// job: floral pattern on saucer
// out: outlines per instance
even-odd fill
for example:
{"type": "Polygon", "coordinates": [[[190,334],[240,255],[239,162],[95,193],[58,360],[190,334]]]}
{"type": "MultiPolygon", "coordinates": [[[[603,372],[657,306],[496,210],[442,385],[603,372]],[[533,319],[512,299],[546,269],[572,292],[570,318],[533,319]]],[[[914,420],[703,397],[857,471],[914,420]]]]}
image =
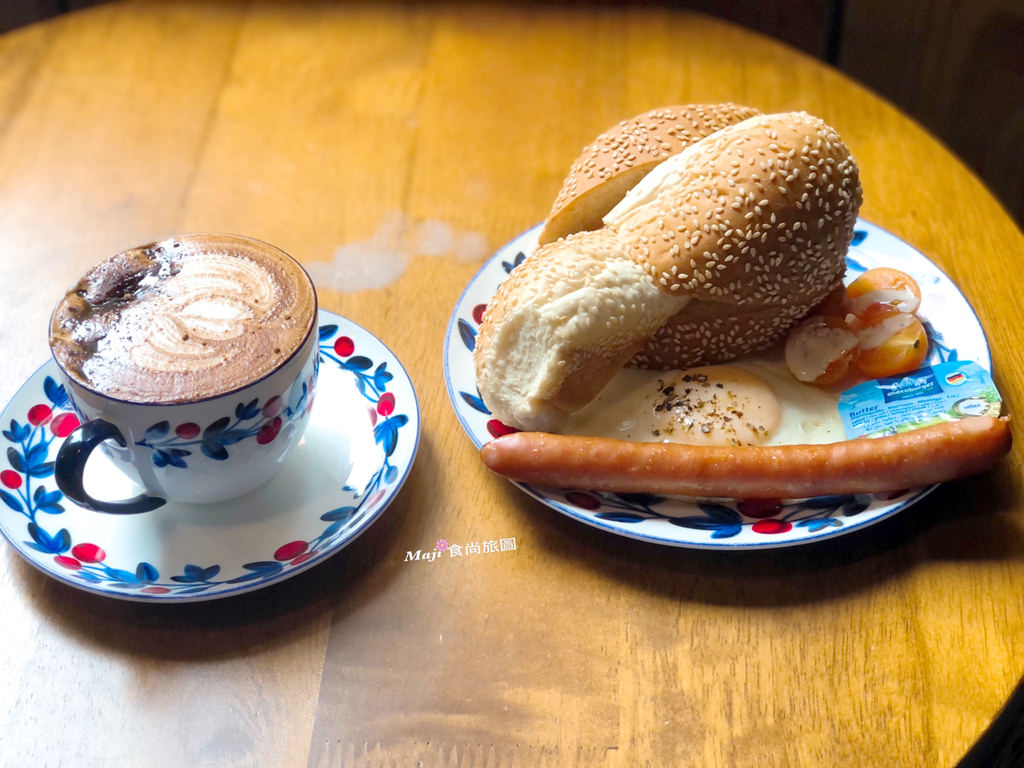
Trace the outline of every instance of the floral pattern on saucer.
{"type": "MultiPolygon", "coordinates": [[[[837,536],[884,519],[920,500],[935,487],[909,489],[896,493],[846,495],[797,500],[700,500],[649,494],[613,494],[574,489],[557,489],[514,483],[529,495],[569,517],[619,535],[672,546],[699,548],[762,548],[797,545],[837,536]]],[[[972,309],[958,288],[929,260],[906,243],[873,224],[859,219],[847,259],[848,280],[875,266],[891,266],[909,273],[918,281],[925,298],[918,313],[929,333],[930,349],[926,365],[958,360],[972,360],[990,371],[991,361],[986,337],[972,309]]],[[[500,249],[471,280],[452,313],[445,344],[445,376],[450,400],[465,430],[476,446],[515,430],[492,416],[477,391],[472,355],[483,313],[500,283],[536,248],[540,226],[527,231],[500,249]]]]}
{"type": "MultiPolygon", "coordinates": [[[[305,446],[295,450],[299,455],[265,486],[232,505],[175,505],[129,519],[87,511],[66,500],[53,483],[53,460],[62,442],[79,424],[66,393],[55,377],[53,362],[47,363],[23,386],[1,416],[7,468],[0,470],[0,530],[19,553],[50,576],[89,591],[127,599],[179,601],[211,599],[260,588],[295,574],[347,545],[383,512],[405,480],[414,459],[419,437],[419,409],[410,379],[395,356],[366,330],[332,313],[321,311],[319,333],[320,379],[305,446]],[[324,429],[349,448],[349,465],[327,470],[337,478],[337,487],[303,489],[304,469],[296,464],[318,459],[329,464],[333,453],[314,427],[316,421],[331,418],[330,408],[343,412],[338,423],[354,431],[349,440],[334,429],[324,429]],[[295,509],[265,511],[267,533],[251,550],[241,551],[232,530],[252,525],[252,509],[266,496],[295,498],[295,509]],[[148,545],[166,529],[172,531],[178,517],[192,518],[169,547],[148,545]],[[225,559],[209,559],[211,531],[215,531],[212,549],[221,548],[225,559]],[[204,529],[207,520],[226,515],[214,529],[204,529]]],[[[308,395],[295,411],[311,405],[308,395]]],[[[268,417],[274,419],[286,406],[268,417]]]]}

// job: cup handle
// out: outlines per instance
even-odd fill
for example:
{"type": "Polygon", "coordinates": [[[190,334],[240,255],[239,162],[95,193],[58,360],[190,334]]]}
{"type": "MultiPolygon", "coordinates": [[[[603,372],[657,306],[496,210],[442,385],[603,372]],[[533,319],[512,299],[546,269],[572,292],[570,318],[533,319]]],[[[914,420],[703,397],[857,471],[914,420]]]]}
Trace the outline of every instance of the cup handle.
{"type": "Polygon", "coordinates": [[[124,436],[116,426],[102,419],[97,419],[83,423],[65,439],[58,452],[54,466],[56,483],[61,492],[79,506],[92,511],[113,514],[136,514],[151,511],[165,504],[165,499],[144,494],[122,501],[106,501],[95,499],[85,491],[83,477],[87,461],[93,450],[106,439],[113,439],[121,446],[127,445],[124,436]]]}

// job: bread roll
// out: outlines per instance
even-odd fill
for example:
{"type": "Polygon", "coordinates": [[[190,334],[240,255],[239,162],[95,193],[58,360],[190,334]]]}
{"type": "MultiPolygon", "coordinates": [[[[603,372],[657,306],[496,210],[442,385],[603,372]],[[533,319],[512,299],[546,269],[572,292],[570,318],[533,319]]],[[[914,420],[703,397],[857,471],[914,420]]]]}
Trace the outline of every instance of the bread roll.
{"type": "Polygon", "coordinates": [[[663,107],[621,122],[599,136],[583,150],[571,167],[555,200],[539,237],[539,243],[543,245],[572,233],[601,228],[603,216],[645,175],[658,164],[688,146],[720,129],[758,114],[757,109],[729,103],[663,107]]]}
{"type": "Polygon", "coordinates": [[[571,235],[542,246],[516,268],[498,290],[483,317],[474,357],[480,396],[498,419],[523,430],[557,431],[561,418],[590,402],[627,361],[644,367],[683,368],[707,362],[720,362],[768,346],[840,284],[861,196],[857,167],[836,132],[819,119],[801,112],[753,117],[720,130],[682,150],[651,172],[604,217],[604,227],[571,235]]]}
{"type": "Polygon", "coordinates": [[[845,259],[862,199],[857,166],[837,132],[820,119],[802,112],[755,116],[716,133],[666,161],[636,186],[605,218],[606,225],[615,230],[629,253],[665,291],[695,299],[656,333],[633,361],[639,367],[678,368],[733,359],[773,343],[843,281],[845,259]]]}
{"type": "Polygon", "coordinates": [[[633,356],[656,329],[677,312],[688,300],[659,289],[640,265],[626,256],[624,247],[612,231],[605,229],[582,232],[539,248],[515,268],[499,288],[484,314],[473,354],[479,392],[491,412],[503,422],[520,428],[556,430],[562,416],[578,409],[590,401],[633,356]]]}

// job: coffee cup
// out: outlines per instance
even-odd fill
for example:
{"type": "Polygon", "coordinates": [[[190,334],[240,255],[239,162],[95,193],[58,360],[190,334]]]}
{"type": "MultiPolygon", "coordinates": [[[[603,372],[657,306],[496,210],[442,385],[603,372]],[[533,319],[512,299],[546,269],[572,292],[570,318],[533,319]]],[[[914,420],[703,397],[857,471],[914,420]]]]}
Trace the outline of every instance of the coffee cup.
{"type": "Polygon", "coordinates": [[[307,273],[296,261],[275,246],[247,237],[219,234],[190,234],[131,249],[98,263],[60,300],[51,318],[50,345],[62,381],[82,424],[61,445],[54,465],[57,487],[77,505],[94,511],[121,514],[148,512],[168,502],[215,503],[250,493],[271,478],[305,430],[314,394],[318,363],[315,290],[307,273]],[[97,499],[86,485],[86,465],[98,447],[146,491],[129,499],[97,499]]]}

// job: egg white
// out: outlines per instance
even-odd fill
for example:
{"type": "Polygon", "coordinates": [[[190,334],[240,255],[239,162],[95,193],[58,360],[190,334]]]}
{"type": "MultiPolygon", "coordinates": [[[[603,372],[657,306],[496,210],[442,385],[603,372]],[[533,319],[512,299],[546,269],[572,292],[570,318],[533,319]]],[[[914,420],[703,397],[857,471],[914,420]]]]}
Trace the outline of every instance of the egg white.
{"type": "Polygon", "coordinates": [[[838,411],[838,393],[796,381],[781,360],[770,356],[746,358],[720,366],[705,366],[688,372],[647,370],[628,368],[621,370],[590,404],[565,419],[558,431],[566,434],[600,436],[644,442],[671,442],[726,445],[755,444],[771,445],[828,443],[844,440],[845,434],[838,411]],[[671,398],[674,412],[675,424],[666,423],[666,403],[671,398]],[[694,414],[694,428],[684,428],[683,421],[688,414],[694,414]],[[711,424],[709,418],[717,414],[724,416],[723,422],[711,424]],[[694,386],[694,370],[703,380],[700,386],[694,386]],[[678,400],[691,397],[691,402],[679,405],[678,400]],[[732,372],[735,368],[747,375],[738,377],[732,372]],[[742,429],[747,423],[754,426],[753,431],[742,429]]]}

